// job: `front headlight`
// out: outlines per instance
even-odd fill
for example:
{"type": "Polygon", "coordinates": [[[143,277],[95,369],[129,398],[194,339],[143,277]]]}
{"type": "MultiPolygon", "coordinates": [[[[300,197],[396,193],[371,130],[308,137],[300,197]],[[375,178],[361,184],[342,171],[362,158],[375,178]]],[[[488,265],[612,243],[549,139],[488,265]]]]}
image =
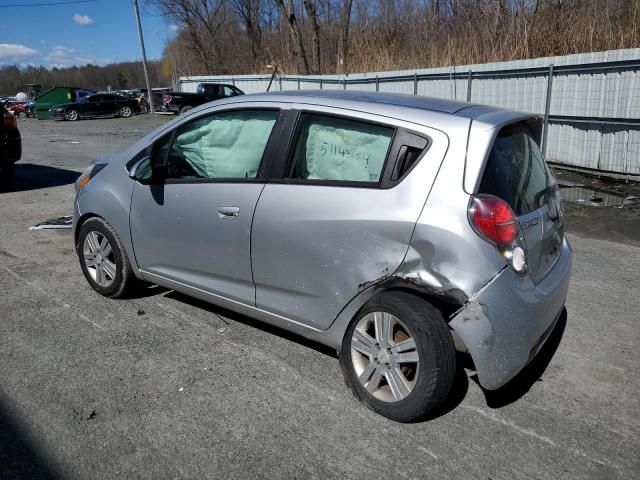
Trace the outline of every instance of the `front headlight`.
{"type": "Polygon", "coordinates": [[[105,163],[97,163],[89,166],[85,170],[81,175],[75,182],[76,193],[83,189],[89,182],[93,178],[108,164],[105,163]]]}

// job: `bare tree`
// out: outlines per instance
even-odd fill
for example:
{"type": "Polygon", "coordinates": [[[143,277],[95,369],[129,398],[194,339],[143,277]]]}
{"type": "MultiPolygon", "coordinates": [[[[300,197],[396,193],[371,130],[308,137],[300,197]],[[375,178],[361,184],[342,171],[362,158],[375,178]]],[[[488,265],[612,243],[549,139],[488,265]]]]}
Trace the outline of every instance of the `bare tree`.
{"type": "Polygon", "coordinates": [[[219,33],[225,20],[224,11],[225,0],[152,0],[164,14],[176,20],[182,26],[189,37],[193,47],[204,64],[211,72],[217,71],[219,64],[218,60],[219,54],[219,33]]]}
{"type": "Polygon", "coordinates": [[[231,6],[238,15],[243,23],[250,43],[252,58],[255,64],[260,56],[262,47],[262,37],[261,16],[262,4],[261,0],[230,0],[231,6]]]}
{"type": "Polygon", "coordinates": [[[304,0],[304,6],[312,25],[312,73],[317,74],[321,74],[320,36],[319,25],[316,6],[316,0],[304,0]]]}
{"type": "Polygon", "coordinates": [[[309,74],[309,66],[302,35],[295,13],[293,0],[288,0],[287,4],[285,4],[284,0],[275,0],[281,12],[282,18],[286,21],[289,28],[291,41],[291,49],[297,66],[298,74],[309,74]]]}
{"type": "Polygon", "coordinates": [[[339,41],[338,54],[337,70],[339,74],[348,73],[347,63],[347,59],[349,39],[349,29],[352,6],[352,0],[344,0],[341,18],[340,39],[339,41]]]}

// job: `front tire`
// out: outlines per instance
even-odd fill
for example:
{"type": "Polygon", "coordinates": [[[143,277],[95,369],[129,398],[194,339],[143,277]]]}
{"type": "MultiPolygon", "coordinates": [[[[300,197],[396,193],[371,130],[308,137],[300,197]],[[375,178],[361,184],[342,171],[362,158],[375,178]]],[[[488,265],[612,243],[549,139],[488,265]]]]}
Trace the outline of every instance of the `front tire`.
{"type": "Polygon", "coordinates": [[[76,121],[79,119],[79,115],[78,111],[71,109],[66,111],[64,116],[65,120],[70,121],[76,121]]]}
{"type": "Polygon", "coordinates": [[[186,113],[193,109],[193,107],[189,105],[185,105],[187,106],[183,106],[180,110],[180,113],[181,115],[186,113]]]}
{"type": "Polygon", "coordinates": [[[412,422],[424,419],[436,411],[449,397],[454,387],[457,364],[457,354],[448,326],[441,312],[425,301],[413,295],[402,292],[385,292],[376,297],[362,309],[347,329],[339,356],[346,383],[356,397],[372,410],[390,419],[401,422],[412,422]]]}
{"type": "Polygon", "coordinates": [[[101,295],[112,298],[120,298],[131,292],[138,282],[133,273],[131,265],[122,242],[111,226],[105,221],[97,216],[84,222],[79,231],[76,249],[83,273],[90,286],[101,295]]]}

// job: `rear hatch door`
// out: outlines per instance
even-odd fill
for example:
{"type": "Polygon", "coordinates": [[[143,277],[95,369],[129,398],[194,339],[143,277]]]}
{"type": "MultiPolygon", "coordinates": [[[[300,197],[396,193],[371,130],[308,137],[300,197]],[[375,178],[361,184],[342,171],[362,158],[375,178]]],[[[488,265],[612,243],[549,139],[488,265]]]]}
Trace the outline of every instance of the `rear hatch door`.
{"type": "Polygon", "coordinates": [[[479,193],[495,195],[508,203],[518,218],[527,249],[527,258],[530,277],[536,283],[542,280],[553,266],[560,253],[564,232],[556,182],[543,157],[539,147],[540,126],[530,122],[519,122],[502,128],[497,135],[490,152],[479,189],[479,193]]]}

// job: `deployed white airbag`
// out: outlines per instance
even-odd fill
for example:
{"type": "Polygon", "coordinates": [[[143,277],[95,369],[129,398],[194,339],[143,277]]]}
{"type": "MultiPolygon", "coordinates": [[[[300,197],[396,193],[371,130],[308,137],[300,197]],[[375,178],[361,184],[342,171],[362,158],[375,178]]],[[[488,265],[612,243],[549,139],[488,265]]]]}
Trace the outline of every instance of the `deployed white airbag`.
{"type": "Polygon", "coordinates": [[[361,123],[349,122],[343,126],[334,126],[315,122],[309,124],[307,139],[305,147],[306,165],[309,179],[376,182],[379,180],[391,138],[392,130],[385,127],[361,123]],[[355,128],[348,128],[354,124],[355,128]]]}
{"type": "Polygon", "coordinates": [[[175,140],[172,154],[182,155],[199,176],[206,178],[255,178],[262,157],[270,134],[277,117],[278,113],[274,111],[254,111],[250,112],[232,112],[220,114],[200,120],[188,125],[188,130],[178,134],[175,140]]]}

